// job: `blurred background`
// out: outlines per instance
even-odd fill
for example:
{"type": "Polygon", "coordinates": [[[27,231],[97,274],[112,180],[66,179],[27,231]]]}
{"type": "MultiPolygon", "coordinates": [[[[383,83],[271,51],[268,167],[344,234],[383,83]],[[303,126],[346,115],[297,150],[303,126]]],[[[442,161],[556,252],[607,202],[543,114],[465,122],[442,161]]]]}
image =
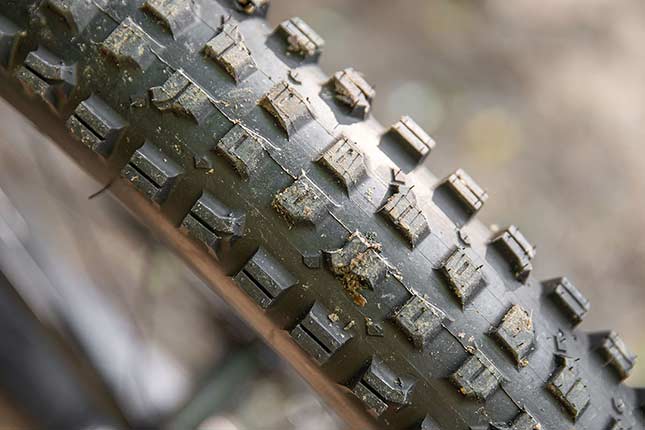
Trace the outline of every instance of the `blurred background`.
{"type": "MultiPolygon", "coordinates": [[[[538,249],[534,273],[544,279],[566,274],[590,300],[593,308],[581,327],[588,330],[616,329],[633,351],[645,358],[645,203],[645,152],[641,148],[645,130],[645,56],[641,55],[645,32],[645,4],[636,0],[452,1],[316,0],[273,0],[269,16],[272,26],[293,15],[300,16],[327,40],[321,66],[329,73],[351,66],[362,72],[377,90],[373,113],[386,126],[408,113],[432,134],[438,145],[426,163],[439,178],[462,166],[491,195],[479,218],[490,224],[516,224],[538,249]]],[[[100,379],[116,393],[111,401],[145,422],[174,409],[180,411],[172,424],[177,428],[198,427],[211,430],[276,429],[342,429],[342,424],[297,376],[254,337],[189,270],[106,193],[87,200],[103,186],[92,181],[4,102],[0,102],[0,229],[2,270],[47,326],[72,338],[62,347],[82,351],[97,361],[100,379]],[[20,282],[16,264],[26,257],[38,282],[20,282]]],[[[645,386],[645,364],[641,359],[628,383],[645,386]]]]}

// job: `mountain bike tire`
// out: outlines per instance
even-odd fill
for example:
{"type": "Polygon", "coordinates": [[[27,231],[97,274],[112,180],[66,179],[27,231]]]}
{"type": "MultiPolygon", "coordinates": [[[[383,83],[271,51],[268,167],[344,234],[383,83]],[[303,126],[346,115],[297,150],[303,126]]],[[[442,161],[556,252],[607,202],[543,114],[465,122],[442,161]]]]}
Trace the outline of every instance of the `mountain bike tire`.
{"type": "Polygon", "coordinates": [[[408,116],[385,128],[369,114],[375,91],[358,71],[349,68],[327,76],[316,64],[325,41],[300,18],[291,18],[272,30],[263,19],[269,2],[261,0],[128,0],[122,1],[0,0],[0,66],[4,77],[0,92],[179,253],[279,353],[292,364],[354,428],[433,429],[643,429],[643,391],[623,385],[636,359],[614,331],[588,334],[575,330],[591,306],[584,296],[565,276],[539,282],[530,274],[536,250],[515,225],[493,232],[474,217],[489,196],[461,169],[439,180],[421,165],[435,145],[431,137],[408,116]]]}

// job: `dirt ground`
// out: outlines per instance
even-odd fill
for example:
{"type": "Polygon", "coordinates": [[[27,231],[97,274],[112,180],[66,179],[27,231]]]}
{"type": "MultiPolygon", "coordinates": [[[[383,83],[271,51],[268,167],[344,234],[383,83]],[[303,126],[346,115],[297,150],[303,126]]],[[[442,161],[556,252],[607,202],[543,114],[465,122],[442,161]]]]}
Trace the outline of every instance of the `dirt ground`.
{"type": "MultiPolygon", "coordinates": [[[[439,177],[463,166],[491,195],[480,215],[487,224],[516,224],[538,248],[534,272],[540,279],[567,275],[592,302],[592,309],[581,328],[589,330],[616,329],[635,353],[645,357],[645,305],[645,205],[640,198],[645,190],[645,153],[642,148],[645,129],[645,58],[641,53],[645,32],[645,4],[636,0],[503,1],[430,0],[424,2],[372,0],[329,0],[301,1],[273,0],[270,19],[274,24],[293,15],[300,16],[325,38],[326,46],[320,63],[329,73],[350,66],[364,73],[376,89],[374,113],[384,124],[391,124],[402,114],[409,114],[431,132],[438,144],[426,163],[439,177]]],[[[629,382],[645,384],[645,366],[641,361],[629,382]]]]}

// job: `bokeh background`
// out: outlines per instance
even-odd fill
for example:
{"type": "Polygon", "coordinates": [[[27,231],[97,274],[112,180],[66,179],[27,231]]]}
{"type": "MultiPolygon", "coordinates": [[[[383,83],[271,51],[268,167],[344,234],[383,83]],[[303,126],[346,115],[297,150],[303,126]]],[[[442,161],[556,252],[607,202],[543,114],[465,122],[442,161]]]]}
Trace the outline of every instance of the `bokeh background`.
{"type": "MultiPolygon", "coordinates": [[[[349,66],[361,71],[377,90],[373,114],[387,125],[407,113],[431,133],[438,144],[426,163],[439,178],[463,166],[491,195],[479,217],[489,224],[516,224],[538,248],[534,272],[540,279],[567,275],[591,301],[592,308],[581,328],[589,330],[615,329],[645,360],[645,205],[641,199],[645,194],[645,57],[641,51],[645,33],[645,3],[635,0],[481,0],[399,0],[273,0],[269,18],[273,26],[294,15],[300,16],[327,40],[320,64],[329,74],[349,66]]],[[[293,372],[260,343],[179,260],[135,222],[128,213],[105,194],[86,200],[102,186],[89,179],[4,102],[0,104],[0,224],[5,219],[52,283],[55,294],[67,294],[70,300],[98,300],[132,342],[119,342],[121,366],[103,368],[106,379],[114,381],[126,405],[138,398],[139,414],[166,408],[180,410],[176,424],[200,424],[200,428],[213,430],[288,429],[309,430],[343,428],[340,422],[293,372]],[[163,388],[176,394],[162,399],[150,394],[163,388]],[[65,257],[64,265],[47,257],[53,253],[65,257]],[[77,296],[80,284],[92,294],[77,296]],[[150,373],[154,361],[159,361],[158,373],[150,373]]],[[[105,327],[88,324],[81,314],[77,319],[89,333],[74,334],[81,345],[105,327]]],[[[628,383],[645,386],[645,363],[639,362],[628,383]]]]}

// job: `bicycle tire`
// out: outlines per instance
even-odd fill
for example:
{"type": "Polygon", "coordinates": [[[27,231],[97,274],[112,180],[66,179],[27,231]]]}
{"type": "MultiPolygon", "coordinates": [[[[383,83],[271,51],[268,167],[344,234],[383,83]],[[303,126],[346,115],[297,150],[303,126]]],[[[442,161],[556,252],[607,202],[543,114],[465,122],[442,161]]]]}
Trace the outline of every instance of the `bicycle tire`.
{"type": "Polygon", "coordinates": [[[131,1],[3,0],[0,12],[0,63],[4,76],[0,92],[94,177],[104,182],[120,200],[177,250],[208,282],[356,428],[436,429],[511,428],[516,430],[585,428],[594,429],[643,428],[643,391],[622,384],[636,360],[615,332],[586,334],[574,329],[589,309],[589,302],[564,276],[540,282],[531,276],[534,248],[515,226],[492,232],[474,217],[489,196],[462,170],[438,180],[420,164],[434,148],[434,141],[408,116],[386,129],[369,114],[374,91],[360,73],[349,68],[328,77],[316,64],[325,41],[298,17],[270,29],[263,18],[269,2],[259,0],[131,1]]]}

